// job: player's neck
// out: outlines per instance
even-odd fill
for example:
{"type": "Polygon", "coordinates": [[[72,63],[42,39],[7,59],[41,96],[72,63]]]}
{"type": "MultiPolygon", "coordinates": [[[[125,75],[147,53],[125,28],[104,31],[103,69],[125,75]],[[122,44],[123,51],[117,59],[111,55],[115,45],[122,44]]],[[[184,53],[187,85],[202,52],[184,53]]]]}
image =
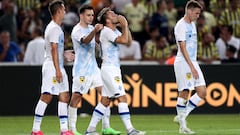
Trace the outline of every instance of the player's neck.
{"type": "Polygon", "coordinates": [[[51,18],[53,19],[52,20],[57,24],[60,26],[62,24],[62,20],[59,18],[55,16],[51,18]]]}
{"type": "Polygon", "coordinates": [[[117,29],[116,28],[116,25],[110,23],[106,25],[107,27],[113,30],[117,29]]]}
{"type": "Polygon", "coordinates": [[[79,25],[85,28],[89,27],[87,26],[89,25],[84,22],[82,21],[81,20],[79,24],[81,24],[79,25]]]}
{"type": "Polygon", "coordinates": [[[185,15],[184,18],[185,22],[187,23],[191,23],[191,20],[189,16],[185,15]]]}

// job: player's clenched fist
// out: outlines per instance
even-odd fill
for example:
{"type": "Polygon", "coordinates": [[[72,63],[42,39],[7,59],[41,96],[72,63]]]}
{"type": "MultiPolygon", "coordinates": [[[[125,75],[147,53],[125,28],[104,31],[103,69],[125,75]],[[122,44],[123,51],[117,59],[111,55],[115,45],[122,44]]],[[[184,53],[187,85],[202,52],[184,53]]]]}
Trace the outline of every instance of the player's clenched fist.
{"type": "Polygon", "coordinates": [[[101,24],[97,23],[95,26],[95,30],[96,32],[100,31],[103,27],[103,24],[101,24]]]}

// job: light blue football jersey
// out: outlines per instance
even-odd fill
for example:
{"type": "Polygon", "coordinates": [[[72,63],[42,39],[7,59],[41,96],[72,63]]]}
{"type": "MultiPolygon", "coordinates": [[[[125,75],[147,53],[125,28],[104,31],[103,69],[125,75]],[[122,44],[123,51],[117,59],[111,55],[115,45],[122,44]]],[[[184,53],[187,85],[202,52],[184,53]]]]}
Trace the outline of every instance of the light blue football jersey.
{"type": "Polygon", "coordinates": [[[116,29],[115,31],[114,31],[106,26],[105,25],[100,34],[100,40],[102,47],[102,60],[103,58],[102,66],[113,66],[120,67],[120,50],[119,46],[115,43],[113,42],[115,41],[117,37],[121,35],[121,32],[116,29]]]}
{"type": "Polygon", "coordinates": [[[188,23],[187,24],[183,18],[179,20],[176,25],[174,30],[177,46],[178,44],[178,50],[177,55],[175,61],[181,61],[185,60],[183,55],[180,49],[179,45],[179,41],[185,41],[186,43],[186,49],[190,58],[192,61],[196,61],[197,59],[197,32],[196,27],[194,22],[188,23]]]}
{"type": "Polygon", "coordinates": [[[98,68],[98,67],[95,56],[95,38],[92,39],[89,44],[85,44],[81,43],[81,40],[82,38],[87,36],[94,28],[92,25],[88,25],[87,29],[83,27],[78,24],[76,25],[75,25],[72,31],[71,36],[73,44],[75,54],[75,58],[73,68],[73,76],[85,76],[92,75],[96,72],[96,68],[98,68]]]}
{"type": "Polygon", "coordinates": [[[60,67],[63,68],[64,66],[64,55],[63,57],[64,49],[64,35],[63,31],[60,26],[53,21],[52,21],[47,25],[44,36],[45,40],[45,61],[53,61],[52,58],[51,47],[51,43],[56,43],[58,45],[58,49],[59,63],[60,67]]]}

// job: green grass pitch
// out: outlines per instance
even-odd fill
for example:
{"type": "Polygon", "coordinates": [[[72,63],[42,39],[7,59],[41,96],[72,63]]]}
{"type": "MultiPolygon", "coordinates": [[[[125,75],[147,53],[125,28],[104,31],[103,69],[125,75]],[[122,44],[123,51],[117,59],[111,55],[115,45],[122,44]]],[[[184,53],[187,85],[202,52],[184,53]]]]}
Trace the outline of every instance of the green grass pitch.
{"type": "MultiPolygon", "coordinates": [[[[188,123],[188,127],[195,131],[197,135],[240,135],[240,114],[225,114],[221,115],[217,114],[205,115],[200,115],[192,114],[187,119],[188,123]]],[[[173,122],[174,115],[164,115],[161,114],[157,115],[131,115],[132,122],[136,129],[147,131],[147,135],[178,135],[178,125],[173,122]]],[[[0,116],[0,135],[30,135],[33,120],[33,116],[0,116]]],[[[42,131],[47,135],[59,135],[59,122],[57,116],[45,116],[43,120],[42,127],[42,131]]],[[[114,128],[119,130],[123,132],[123,135],[127,133],[126,132],[119,116],[117,115],[111,115],[111,126],[114,128]]],[[[77,127],[80,132],[84,133],[88,125],[90,120],[90,116],[88,117],[78,117],[77,127]]],[[[101,123],[97,126],[97,131],[101,131],[101,123]]]]}

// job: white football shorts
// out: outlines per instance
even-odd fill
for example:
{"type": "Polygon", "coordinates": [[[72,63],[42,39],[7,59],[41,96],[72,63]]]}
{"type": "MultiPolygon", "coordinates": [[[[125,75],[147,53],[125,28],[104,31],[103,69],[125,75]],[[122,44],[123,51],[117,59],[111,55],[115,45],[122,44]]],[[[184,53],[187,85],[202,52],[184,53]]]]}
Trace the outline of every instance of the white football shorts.
{"type": "Polygon", "coordinates": [[[192,62],[197,71],[199,75],[199,78],[197,79],[193,78],[189,65],[185,62],[187,61],[182,61],[174,63],[174,69],[176,80],[176,81],[178,87],[178,91],[183,91],[184,89],[193,90],[194,90],[195,87],[201,86],[205,86],[205,80],[202,72],[200,68],[198,63],[196,61],[192,62]]]}
{"type": "Polygon", "coordinates": [[[59,83],[57,82],[56,78],[56,74],[54,66],[52,61],[47,61],[49,62],[44,62],[44,63],[42,67],[42,82],[41,93],[49,93],[53,95],[58,95],[63,92],[69,91],[69,88],[68,77],[64,68],[61,68],[61,70],[63,78],[63,82],[59,83]]]}
{"type": "Polygon", "coordinates": [[[72,90],[73,94],[75,92],[80,92],[78,93],[84,94],[86,93],[91,89],[102,86],[103,84],[101,76],[101,73],[99,68],[97,68],[97,70],[95,74],[87,76],[79,76],[73,77],[73,81],[72,90]]]}
{"type": "Polygon", "coordinates": [[[101,72],[103,83],[102,96],[111,97],[117,97],[122,96],[126,94],[123,84],[122,79],[121,72],[120,68],[118,68],[114,66],[102,66],[101,68],[101,72]]]}

